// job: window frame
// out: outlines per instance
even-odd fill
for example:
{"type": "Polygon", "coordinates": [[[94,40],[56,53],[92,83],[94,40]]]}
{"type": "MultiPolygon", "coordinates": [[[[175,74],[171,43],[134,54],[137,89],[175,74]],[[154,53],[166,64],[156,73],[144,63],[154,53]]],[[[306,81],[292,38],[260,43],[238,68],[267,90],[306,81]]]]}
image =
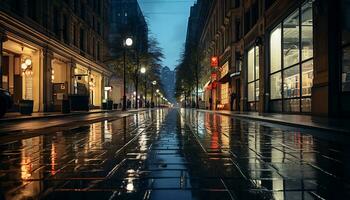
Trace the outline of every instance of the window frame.
{"type": "MultiPolygon", "coordinates": [[[[302,25],[302,10],[305,5],[310,1],[305,1],[297,6],[298,7],[287,14],[289,15],[284,16],[282,20],[281,20],[270,29],[269,36],[269,43],[268,56],[269,60],[268,65],[268,75],[270,96],[269,99],[269,110],[275,106],[270,105],[276,102],[281,102],[281,110],[272,112],[294,113],[308,113],[312,112],[310,111],[303,112],[303,103],[302,105],[303,100],[309,99],[312,100],[312,94],[303,96],[303,82],[302,78],[303,72],[303,65],[311,61],[312,61],[314,65],[314,51],[312,57],[303,60],[302,51],[303,50],[302,45],[303,39],[302,32],[303,34],[302,25]],[[299,50],[299,55],[298,62],[285,68],[284,53],[284,28],[283,24],[293,13],[298,12],[299,27],[298,34],[299,42],[298,40],[299,50]],[[285,84],[284,78],[285,80],[284,72],[289,69],[295,67],[299,67],[299,93],[298,97],[293,97],[285,98],[284,82],[285,84]],[[279,26],[281,30],[280,32],[281,40],[280,69],[271,73],[271,50],[272,52],[271,43],[271,35],[279,26]],[[277,73],[281,73],[281,98],[272,99],[271,88],[271,77],[277,73]],[[299,100],[299,111],[287,112],[286,111],[284,104],[287,101],[295,100],[295,99],[299,100]]],[[[314,50],[314,27],[312,32],[312,36],[313,52],[314,50]]],[[[312,10],[312,20],[314,25],[314,13],[312,10]]],[[[311,3],[313,8],[315,4],[311,3]]],[[[314,68],[313,71],[314,74],[314,68]]]]}
{"type": "MultiPolygon", "coordinates": [[[[259,85],[259,96],[260,94],[260,87],[261,87],[259,82],[260,80],[260,75],[261,74],[257,74],[257,63],[259,69],[260,67],[260,47],[257,45],[253,45],[246,51],[247,59],[247,100],[248,104],[254,104],[253,109],[250,110],[257,110],[257,102],[259,102],[259,98],[257,98],[257,82],[259,85]],[[253,79],[251,80],[248,79],[250,70],[249,65],[249,52],[252,51],[253,51],[253,79]],[[250,101],[249,98],[249,85],[252,84],[254,85],[253,94],[254,100],[250,101]],[[258,54],[257,53],[258,50],[258,54]]],[[[259,72],[258,73],[260,73],[260,68],[259,70],[259,72]]]]}

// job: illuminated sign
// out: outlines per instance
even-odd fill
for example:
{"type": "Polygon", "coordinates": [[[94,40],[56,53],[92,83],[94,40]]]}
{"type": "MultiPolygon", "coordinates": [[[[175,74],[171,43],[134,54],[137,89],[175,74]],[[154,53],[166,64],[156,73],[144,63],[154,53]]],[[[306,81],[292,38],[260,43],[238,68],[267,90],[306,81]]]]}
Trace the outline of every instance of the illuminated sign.
{"type": "Polygon", "coordinates": [[[217,79],[217,75],[214,71],[212,74],[211,72],[211,76],[212,80],[216,80],[217,79]]]}
{"type": "Polygon", "coordinates": [[[218,57],[211,57],[211,67],[218,67],[219,62],[218,57]]]}
{"type": "Polygon", "coordinates": [[[104,90],[107,91],[113,90],[112,89],[112,87],[104,87],[104,90]]]}
{"type": "Polygon", "coordinates": [[[220,72],[221,70],[220,77],[221,78],[222,78],[226,75],[228,74],[229,70],[229,62],[227,62],[221,67],[220,72]]]}

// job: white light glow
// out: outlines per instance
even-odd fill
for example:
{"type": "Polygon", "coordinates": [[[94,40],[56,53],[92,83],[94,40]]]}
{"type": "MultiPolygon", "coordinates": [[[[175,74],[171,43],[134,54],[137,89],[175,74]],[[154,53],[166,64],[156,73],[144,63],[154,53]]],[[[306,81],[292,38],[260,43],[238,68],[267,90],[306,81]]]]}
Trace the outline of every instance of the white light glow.
{"type": "Polygon", "coordinates": [[[131,38],[127,38],[125,41],[126,46],[130,47],[131,46],[133,45],[133,40],[131,38]]]}

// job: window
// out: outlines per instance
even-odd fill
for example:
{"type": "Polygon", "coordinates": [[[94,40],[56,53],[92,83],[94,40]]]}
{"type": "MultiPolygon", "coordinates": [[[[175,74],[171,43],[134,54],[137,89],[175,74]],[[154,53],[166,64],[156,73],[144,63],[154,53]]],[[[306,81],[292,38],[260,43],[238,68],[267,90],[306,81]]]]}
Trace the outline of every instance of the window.
{"type": "Polygon", "coordinates": [[[63,32],[64,30],[63,34],[63,38],[65,43],[68,44],[69,42],[69,26],[68,17],[69,16],[65,15],[63,17],[63,32]]]}
{"type": "Polygon", "coordinates": [[[85,42],[85,33],[84,29],[81,28],[80,31],[80,50],[85,51],[85,44],[84,46],[85,42]]]}
{"type": "Polygon", "coordinates": [[[272,73],[280,70],[281,68],[281,27],[279,24],[272,32],[270,38],[270,48],[273,49],[273,52],[270,52],[270,72],[272,73]]]}
{"type": "MultiPolygon", "coordinates": [[[[247,64],[248,78],[248,102],[255,102],[259,101],[259,47],[256,46],[251,48],[248,52],[248,60],[247,64]]],[[[252,103],[250,107],[251,110],[256,110],[256,103],[252,103]]]]}
{"type": "Polygon", "coordinates": [[[229,102],[229,83],[224,83],[226,84],[221,84],[221,104],[228,104],[229,102]]]}
{"type": "Polygon", "coordinates": [[[271,111],[282,112],[311,112],[311,100],[313,81],[313,30],[312,5],[311,1],[308,1],[290,15],[271,31],[270,38],[270,107],[271,111]]]}
{"type": "Polygon", "coordinates": [[[282,79],[281,72],[277,72],[277,73],[271,75],[270,80],[271,85],[270,86],[271,94],[271,98],[272,100],[277,99],[281,99],[282,97],[282,79]]]}
{"type": "Polygon", "coordinates": [[[341,76],[342,84],[342,91],[345,92],[350,92],[350,11],[349,13],[350,7],[350,1],[348,0],[342,0],[341,3],[342,13],[342,17],[340,18],[344,21],[342,21],[342,51],[341,49],[342,55],[342,78],[341,76]]]}
{"type": "Polygon", "coordinates": [[[296,11],[283,22],[283,54],[284,68],[289,67],[299,62],[299,29],[300,31],[299,24],[299,11],[296,11]]]}
{"type": "Polygon", "coordinates": [[[54,34],[58,37],[56,38],[60,38],[60,30],[61,32],[60,23],[60,13],[58,8],[56,6],[54,9],[53,15],[54,13],[54,21],[53,19],[54,27],[54,34]]]}

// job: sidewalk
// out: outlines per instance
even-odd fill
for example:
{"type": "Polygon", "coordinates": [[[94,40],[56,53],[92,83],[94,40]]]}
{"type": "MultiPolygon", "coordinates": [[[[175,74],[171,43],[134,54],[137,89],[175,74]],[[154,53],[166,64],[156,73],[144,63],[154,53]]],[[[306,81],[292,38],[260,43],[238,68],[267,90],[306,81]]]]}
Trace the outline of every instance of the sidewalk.
{"type": "Polygon", "coordinates": [[[341,118],[337,119],[333,118],[322,117],[306,115],[290,114],[268,113],[247,112],[227,111],[220,111],[198,110],[204,112],[209,112],[232,116],[239,118],[249,119],[285,125],[298,127],[303,128],[310,128],[324,131],[328,131],[344,133],[350,134],[350,118],[341,118]]]}
{"type": "MultiPolygon", "coordinates": [[[[17,112],[11,113],[6,113],[4,117],[0,119],[0,123],[5,122],[21,121],[26,120],[30,120],[48,118],[55,118],[67,116],[84,115],[94,114],[101,113],[121,112],[122,112],[120,109],[116,110],[111,110],[93,109],[95,110],[85,111],[73,111],[69,113],[64,114],[60,112],[40,112],[34,113],[31,115],[21,115],[21,114],[17,112]]],[[[128,110],[128,112],[139,111],[145,110],[143,109],[145,108],[141,108],[137,110],[136,109],[132,109],[128,110]]]]}

